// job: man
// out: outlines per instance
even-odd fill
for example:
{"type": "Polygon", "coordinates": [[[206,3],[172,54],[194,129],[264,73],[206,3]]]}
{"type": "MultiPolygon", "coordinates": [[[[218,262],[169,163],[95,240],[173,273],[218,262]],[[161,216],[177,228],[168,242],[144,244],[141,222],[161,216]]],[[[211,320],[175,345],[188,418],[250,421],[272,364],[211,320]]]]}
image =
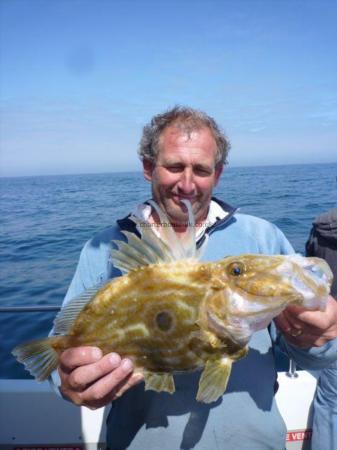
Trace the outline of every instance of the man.
{"type": "MultiPolygon", "coordinates": [[[[313,374],[318,378],[318,382],[313,404],[313,425],[312,448],[316,450],[337,450],[337,362],[333,362],[328,368],[313,374]]],[[[316,256],[325,259],[329,264],[334,275],[334,279],[331,289],[331,295],[337,300],[337,206],[316,218],[313,225],[309,238],[306,244],[306,252],[308,256],[316,256]]]]}
{"type": "MultiPolygon", "coordinates": [[[[175,377],[176,391],[174,395],[145,391],[139,377],[132,373],[132,362],[114,353],[103,356],[99,349],[86,347],[70,349],[62,353],[59,370],[62,395],[76,404],[96,408],[113,402],[107,425],[107,441],[109,449],[164,449],[194,448],[203,449],[222,448],[246,450],[285,449],[285,427],[275,404],[276,371],[270,333],[266,329],[253,334],[248,355],[234,365],[225,396],[210,404],[197,403],[195,397],[199,373],[182,374],[175,377]]],[[[212,193],[221,175],[230,145],[213,119],[203,113],[187,108],[175,108],[165,113],[154,117],[149,125],[145,127],[140,147],[140,154],[143,164],[145,178],[151,182],[153,199],[165,210],[172,225],[183,240],[188,215],[180,200],[186,199],[191,202],[197,225],[199,246],[207,237],[208,241],[203,260],[217,260],[229,255],[248,253],[285,254],[293,252],[291,245],[275,226],[263,220],[241,214],[222,201],[212,198],[212,193]]],[[[337,310],[330,301],[326,312],[303,311],[299,308],[291,308],[279,318],[278,323],[285,336],[282,343],[289,353],[306,366],[320,367],[337,358],[337,342],[331,340],[337,336],[337,310]],[[287,341],[301,346],[318,345],[322,347],[306,350],[290,345],[287,341]]],[[[132,230],[132,222],[127,218],[90,240],[82,250],[80,261],[64,302],[97,283],[119,275],[119,271],[110,264],[111,239],[121,239],[120,229],[132,230]]],[[[134,214],[153,225],[159,221],[149,205],[141,204],[134,214]]]]}

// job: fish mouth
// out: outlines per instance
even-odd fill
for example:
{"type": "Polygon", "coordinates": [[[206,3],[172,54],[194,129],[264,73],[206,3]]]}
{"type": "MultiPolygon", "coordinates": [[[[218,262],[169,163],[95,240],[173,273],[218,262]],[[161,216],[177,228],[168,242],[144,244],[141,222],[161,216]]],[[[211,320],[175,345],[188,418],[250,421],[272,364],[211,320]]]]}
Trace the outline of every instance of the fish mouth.
{"type": "Polygon", "coordinates": [[[236,320],[235,327],[231,324],[226,324],[217,316],[213,313],[207,310],[208,327],[217,337],[230,339],[234,345],[241,347],[245,346],[248,342],[251,334],[249,326],[245,320],[237,317],[236,320]]]}
{"type": "Polygon", "coordinates": [[[289,257],[290,261],[295,264],[295,269],[285,270],[284,275],[290,277],[290,283],[294,289],[302,298],[303,306],[309,309],[320,310],[324,310],[333,278],[333,275],[329,266],[325,261],[319,258],[312,257],[306,258],[296,254],[289,257]]]}
{"type": "Polygon", "coordinates": [[[208,310],[207,313],[208,324],[212,330],[217,335],[226,335],[226,328],[223,321],[219,320],[221,319],[216,316],[217,315],[208,310]]]}
{"type": "Polygon", "coordinates": [[[228,311],[231,322],[234,316],[235,320],[241,322],[241,321],[254,320],[256,321],[258,317],[269,315],[274,317],[289,304],[294,303],[299,303],[302,298],[298,293],[287,292],[283,295],[273,295],[272,293],[262,294],[250,293],[246,290],[236,287],[235,291],[230,292],[230,301],[228,305],[228,311]]]}
{"type": "Polygon", "coordinates": [[[331,284],[333,279],[333,275],[331,270],[328,264],[322,259],[315,257],[303,257],[300,255],[296,254],[294,255],[290,255],[289,259],[303,269],[306,276],[313,280],[317,285],[326,284],[331,284]]]}
{"type": "Polygon", "coordinates": [[[323,261],[318,264],[310,264],[304,268],[311,278],[313,278],[319,284],[329,284],[332,282],[333,276],[329,266],[323,261]]]}

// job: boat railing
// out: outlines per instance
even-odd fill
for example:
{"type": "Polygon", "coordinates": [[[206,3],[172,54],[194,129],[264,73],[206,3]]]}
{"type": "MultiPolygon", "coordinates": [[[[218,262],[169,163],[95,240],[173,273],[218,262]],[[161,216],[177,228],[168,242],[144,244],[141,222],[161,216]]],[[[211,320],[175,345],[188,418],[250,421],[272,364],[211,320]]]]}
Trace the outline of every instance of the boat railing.
{"type": "Polygon", "coordinates": [[[298,376],[296,365],[295,361],[293,359],[289,359],[289,368],[286,374],[289,378],[297,378],[298,376]]]}
{"type": "Polygon", "coordinates": [[[39,306],[4,306],[0,307],[0,313],[24,312],[54,312],[52,311],[58,312],[61,308],[61,306],[55,305],[41,305],[39,306]]]}

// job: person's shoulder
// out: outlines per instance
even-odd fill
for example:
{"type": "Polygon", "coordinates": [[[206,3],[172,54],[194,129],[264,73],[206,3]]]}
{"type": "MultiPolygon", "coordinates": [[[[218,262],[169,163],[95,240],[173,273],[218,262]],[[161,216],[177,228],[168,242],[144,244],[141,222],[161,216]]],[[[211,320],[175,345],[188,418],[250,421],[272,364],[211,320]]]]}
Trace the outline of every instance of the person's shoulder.
{"type": "Polygon", "coordinates": [[[240,213],[234,214],[240,231],[248,235],[258,243],[261,253],[276,253],[284,254],[293,253],[294,251],[291,245],[281,230],[273,223],[263,218],[251,215],[240,213]]]}
{"type": "Polygon", "coordinates": [[[117,224],[115,224],[104,228],[96,232],[91,239],[87,240],[82,249],[81,256],[82,258],[86,256],[90,255],[91,259],[94,255],[107,254],[113,247],[113,241],[116,240],[124,239],[119,227],[117,224]]]}
{"type": "Polygon", "coordinates": [[[112,240],[119,239],[121,239],[122,235],[119,226],[116,224],[109,226],[102,229],[95,233],[93,237],[87,241],[86,245],[89,246],[95,247],[106,246],[112,246],[112,240]]]}
{"type": "Polygon", "coordinates": [[[238,212],[238,213],[235,214],[235,218],[237,221],[238,225],[251,229],[258,230],[268,230],[270,229],[275,230],[276,226],[267,220],[263,218],[251,215],[238,212]]]}
{"type": "MultiPolygon", "coordinates": [[[[117,224],[105,228],[99,231],[90,239],[85,243],[81,251],[78,266],[78,271],[81,275],[81,279],[85,280],[84,285],[88,286],[93,285],[100,281],[110,278],[114,275],[113,269],[111,262],[111,250],[117,246],[113,244],[113,240],[125,240],[117,224]]],[[[119,271],[115,275],[120,275],[119,271]]]]}
{"type": "Polygon", "coordinates": [[[314,224],[317,227],[327,225],[325,226],[329,226],[332,224],[336,224],[337,222],[337,206],[321,214],[315,219],[314,224]]]}
{"type": "Polygon", "coordinates": [[[211,199],[217,204],[217,208],[221,208],[225,216],[221,218],[220,213],[217,219],[218,221],[214,228],[220,230],[225,228],[229,225],[231,227],[238,228],[242,231],[263,230],[275,230],[275,225],[262,218],[240,212],[240,210],[235,208],[218,198],[214,197],[211,199]]]}

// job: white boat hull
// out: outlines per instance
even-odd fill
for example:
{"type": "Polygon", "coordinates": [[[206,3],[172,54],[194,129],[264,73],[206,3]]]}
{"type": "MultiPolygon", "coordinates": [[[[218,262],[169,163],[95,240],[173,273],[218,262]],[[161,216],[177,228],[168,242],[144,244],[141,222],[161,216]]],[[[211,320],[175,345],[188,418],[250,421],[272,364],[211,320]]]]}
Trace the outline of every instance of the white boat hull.
{"type": "MultiPolygon", "coordinates": [[[[48,382],[42,383],[37,383],[33,380],[0,380],[0,450],[24,449],[45,450],[53,449],[68,450],[77,450],[84,449],[93,450],[105,448],[105,418],[109,408],[104,408],[94,411],[84,407],[79,408],[57,396],[51,388],[48,382]]],[[[311,427],[310,405],[315,391],[316,381],[308,372],[299,371],[297,377],[289,378],[285,372],[279,372],[279,381],[280,387],[276,397],[279,408],[287,427],[287,450],[310,449],[311,427]]]]}

